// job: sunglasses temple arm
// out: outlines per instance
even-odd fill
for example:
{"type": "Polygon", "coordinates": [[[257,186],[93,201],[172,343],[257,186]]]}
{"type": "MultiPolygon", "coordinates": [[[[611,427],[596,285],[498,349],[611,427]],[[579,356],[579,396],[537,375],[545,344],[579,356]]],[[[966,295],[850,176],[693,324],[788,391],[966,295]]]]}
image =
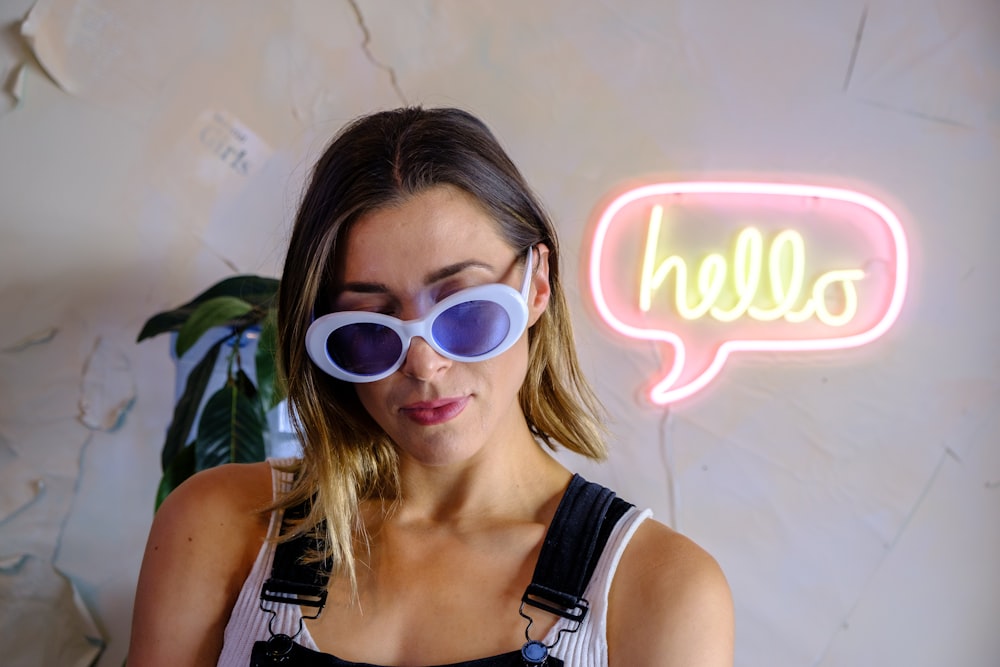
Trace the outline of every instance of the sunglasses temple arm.
{"type": "Polygon", "coordinates": [[[533,256],[534,246],[528,248],[528,252],[526,260],[525,272],[520,292],[523,298],[527,301],[533,266],[533,256]]]}

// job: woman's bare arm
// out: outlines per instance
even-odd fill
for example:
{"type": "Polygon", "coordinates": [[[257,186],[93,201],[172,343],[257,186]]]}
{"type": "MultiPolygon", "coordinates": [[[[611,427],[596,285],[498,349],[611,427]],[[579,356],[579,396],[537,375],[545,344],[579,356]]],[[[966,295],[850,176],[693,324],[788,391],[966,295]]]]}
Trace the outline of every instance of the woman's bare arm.
{"type": "Polygon", "coordinates": [[[267,520],[260,512],[271,500],[270,467],[266,463],[222,466],[195,475],[171,493],[156,513],[148,540],[137,587],[128,663],[143,667],[216,665],[222,646],[224,629],[243,582],[252,565],[266,532],[267,520]]]}
{"type": "Polygon", "coordinates": [[[610,667],[733,667],[734,625],[731,592],[721,569],[711,556],[687,538],[656,522],[646,520],[639,528],[624,553],[611,588],[608,625],[609,659],[610,667]]]}

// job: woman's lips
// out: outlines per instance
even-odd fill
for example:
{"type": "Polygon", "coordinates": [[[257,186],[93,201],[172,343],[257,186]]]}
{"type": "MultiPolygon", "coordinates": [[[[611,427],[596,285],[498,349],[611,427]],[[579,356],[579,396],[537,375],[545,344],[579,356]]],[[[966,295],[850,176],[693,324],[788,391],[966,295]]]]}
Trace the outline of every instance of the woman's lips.
{"type": "Polygon", "coordinates": [[[429,401],[425,401],[404,405],[400,411],[407,417],[418,424],[426,426],[444,423],[452,419],[462,412],[469,401],[469,397],[459,397],[429,401]]]}

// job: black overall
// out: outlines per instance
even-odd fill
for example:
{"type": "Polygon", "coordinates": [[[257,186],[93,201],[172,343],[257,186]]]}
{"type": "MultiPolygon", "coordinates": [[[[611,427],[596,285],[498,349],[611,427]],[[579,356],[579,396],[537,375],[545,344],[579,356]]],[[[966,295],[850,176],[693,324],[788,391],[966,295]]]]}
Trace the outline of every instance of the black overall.
{"type": "MultiPolygon", "coordinates": [[[[554,644],[548,645],[536,640],[528,640],[521,649],[490,657],[445,665],[441,667],[563,667],[563,660],[547,654],[564,632],[575,632],[588,611],[588,601],[582,596],[613,528],[631,506],[607,488],[574,475],[548,528],[532,578],[522,598],[521,615],[531,622],[523,610],[527,604],[576,622],[575,626],[559,633],[554,644]]],[[[272,614],[269,604],[294,604],[315,608],[317,617],[325,603],[329,569],[319,563],[304,564],[299,561],[309,547],[311,538],[302,537],[278,545],[270,578],[263,585],[261,593],[261,609],[272,614]]],[[[317,667],[380,667],[372,664],[350,662],[299,645],[290,636],[273,632],[270,639],[255,642],[251,656],[251,667],[288,666],[317,667]]],[[[295,507],[285,513],[291,518],[303,516],[304,507],[295,507]]]]}

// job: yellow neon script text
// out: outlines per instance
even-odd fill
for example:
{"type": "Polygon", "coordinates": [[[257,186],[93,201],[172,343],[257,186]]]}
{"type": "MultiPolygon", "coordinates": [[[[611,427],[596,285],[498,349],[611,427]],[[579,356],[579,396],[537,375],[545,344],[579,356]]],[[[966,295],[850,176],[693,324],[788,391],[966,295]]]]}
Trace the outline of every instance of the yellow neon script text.
{"type": "Polygon", "coordinates": [[[857,313],[858,297],[855,282],[864,278],[864,271],[859,269],[834,270],[823,273],[814,281],[809,298],[796,309],[804,293],[805,265],[805,245],[801,234],[793,230],[784,230],[773,239],[767,249],[767,286],[762,286],[764,267],[764,240],[760,231],[753,227],[744,227],[736,237],[731,266],[725,257],[716,253],[709,254],[699,264],[695,278],[697,295],[692,304],[689,300],[688,267],[684,259],[674,254],[657,264],[656,257],[664,209],[658,205],[653,207],[649,221],[640,282],[639,305],[643,313],[650,310],[654,292],[661,287],[672,271],[675,279],[675,308],[681,317],[688,320],[698,319],[707,315],[721,322],[730,322],[744,316],[760,321],[784,320],[795,323],[802,322],[814,316],[824,324],[836,327],[849,323],[857,313]],[[827,306],[826,293],[831,286],[839,286],[843,292],[843,307],[840,313],[831,313],[827,306]],[[736,296],[736,303],[727,309],[717,305],[729,277],[736,296]],[[763,289],[767,308],[758,304],[763,289]]]}

